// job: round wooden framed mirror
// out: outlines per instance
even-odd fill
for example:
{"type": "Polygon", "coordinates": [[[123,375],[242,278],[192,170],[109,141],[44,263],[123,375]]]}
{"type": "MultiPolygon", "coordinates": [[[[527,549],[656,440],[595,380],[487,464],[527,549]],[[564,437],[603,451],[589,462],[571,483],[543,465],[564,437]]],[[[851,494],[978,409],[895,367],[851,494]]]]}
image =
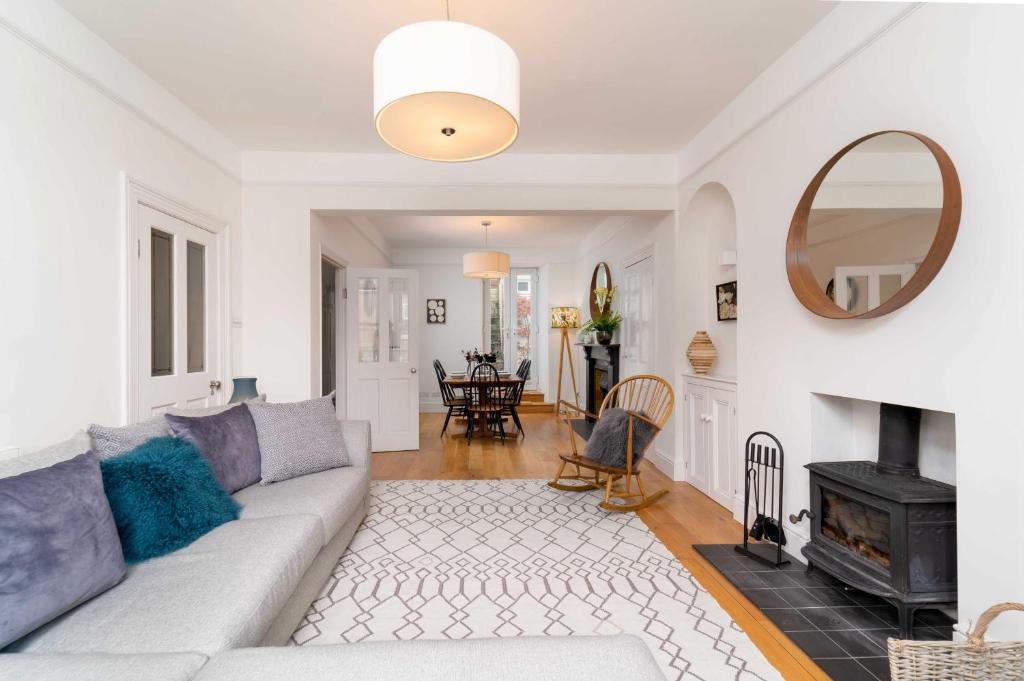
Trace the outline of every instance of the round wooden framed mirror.
{"type": "Polygon", "coordinates": [[[915,299],[938,274],[955,242],[961,215],[961,188],[954,164],[940,145],[924,135],[906,131],[881,131],[859,138],[836,153],[812,179],[796,208],[787,238],[787,273],[792,289],[803,305],[817,315],[834,319],[874,318],[891,312],[915,299]]]}
{"type": "Polygon", "coordinates": [[[590,288],[590,310],[591,318],[594,319],[601,315],[604,311],[599,304],[597,300],[596,293],[598,289],[612,289],[612,281],[609,267],[607,263],[602,261],[597,264],[593,272],[590,288]]]}

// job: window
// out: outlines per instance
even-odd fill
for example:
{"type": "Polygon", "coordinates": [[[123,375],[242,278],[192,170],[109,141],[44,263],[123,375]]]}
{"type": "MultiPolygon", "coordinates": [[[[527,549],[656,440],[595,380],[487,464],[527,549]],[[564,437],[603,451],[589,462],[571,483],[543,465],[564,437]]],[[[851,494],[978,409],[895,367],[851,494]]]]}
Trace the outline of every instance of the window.
{"type": "Polygon", "coordinates": [[[360,277],[358,280],[357,317],[358,343],[358,358],[360,363],[374,363],[379,361],[379,347],[380,343],[379,332],[379,280],[375,277],[360,277]]]}
{"type": "Polygon", "coordinates": [[[174,352],[174,317],[173,300],[174,296],[173,263],[173,235],[152,228],[151,236],[151,376],[171,376],[174,370],[173,356],[174,352]]]}

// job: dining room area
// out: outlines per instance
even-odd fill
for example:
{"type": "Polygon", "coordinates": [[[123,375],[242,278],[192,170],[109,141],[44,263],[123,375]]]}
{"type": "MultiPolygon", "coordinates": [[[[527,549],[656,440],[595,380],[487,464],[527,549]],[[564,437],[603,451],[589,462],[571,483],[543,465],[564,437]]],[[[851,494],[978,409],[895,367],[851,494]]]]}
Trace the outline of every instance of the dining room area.
{"type": "MultiPolygon", "coordinates": [[[[445,412],[444,420],[440,430],[440,437],[444,437],[452,425],[452,436],[464,436],[468,444],[483,438],[499,439],[503,443],[509,438],[517,439],[526,435],[520,413],[527,384],[531,377],[532,361],[529,357],[520,360],[515,371],[499,370],[496,365],[498,353],[483,353],[475,349],[464,353],[466,365],[463,371],[448,373],[440,359],[433,359],[433,367],[445,412]]],[[[532,405],[545,405],[542,400],[530,399],[532,405]]],[[[528,405],[527,410],[537,411],[528,405]]]]}

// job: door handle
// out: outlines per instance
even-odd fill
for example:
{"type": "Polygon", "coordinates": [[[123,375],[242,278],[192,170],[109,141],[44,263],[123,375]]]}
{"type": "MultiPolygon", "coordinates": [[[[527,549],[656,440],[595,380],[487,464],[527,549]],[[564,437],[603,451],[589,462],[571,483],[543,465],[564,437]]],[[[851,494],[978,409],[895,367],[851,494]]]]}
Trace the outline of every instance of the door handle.
{"type": "Polygon", "coordinates": [[[410,371],[410,373],[415,374],[418,372],[417,368],[411,368],[410,371]]]}
{"type": "Polygon", "coordinates": [[[222,384],[220,380],[211,380],[209,384],[210,392],[211,395],[214,395],[216,391],[220,389],[222,384]]]}

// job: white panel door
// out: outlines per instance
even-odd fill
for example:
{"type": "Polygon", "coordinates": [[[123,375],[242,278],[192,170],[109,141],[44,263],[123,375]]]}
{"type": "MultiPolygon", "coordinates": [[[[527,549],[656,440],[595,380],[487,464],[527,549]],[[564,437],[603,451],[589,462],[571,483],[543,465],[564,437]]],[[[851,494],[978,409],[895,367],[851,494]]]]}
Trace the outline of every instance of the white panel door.
{"type": "Polygon", "coordinates": [[[418,340],[418,274],[415,270],[348,268],[347,273],[347,382],[347,418],[370,421],[373,451],[392,451],[419,449],[419,378],[416,371],[419,361],[418,340]]]}
{"type": "Polygon", "coordinates": [[[727,508],[732,508],[735,491],[735,474],[739,466],[736,456],[735,392],[709,388],[709,419],[707,424],[710,437],[707,442],[711,465],[710,496],[717,502],[727,508]]]}
{"type": "Polygon", "coordinates": [[[703,493],[710,495],[711,465],[709,459],[709,448],[707,444],[708,430],[706,426],[708,417],[708,391],[706,387],[687,383],[685,396],[687,440],[690,458],[687,481],[703,493]]]}
{"type": "Polygon", "coordinates": [[[132,412],[141,419],[171,407],[205,407],[221,402],[219,342],[219,292],[217,236],[211,232],[140,204],[137,254],[139,265],[137,274],[138,290],[136,319],[140,320],[137,335],[137,401],[132,412]]]}
{"type": "Polygon", "coordinates": [[[623,318],[622,350],[624,363],[623,376],[651,373],[653,341],[653,304],[654,256],[651,255],[629,265],[624,270],[623,284],[620,288],[621,307],[623,318]]]}

